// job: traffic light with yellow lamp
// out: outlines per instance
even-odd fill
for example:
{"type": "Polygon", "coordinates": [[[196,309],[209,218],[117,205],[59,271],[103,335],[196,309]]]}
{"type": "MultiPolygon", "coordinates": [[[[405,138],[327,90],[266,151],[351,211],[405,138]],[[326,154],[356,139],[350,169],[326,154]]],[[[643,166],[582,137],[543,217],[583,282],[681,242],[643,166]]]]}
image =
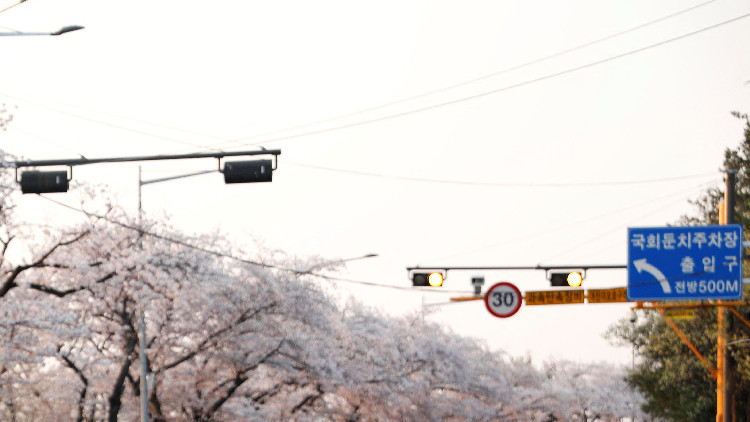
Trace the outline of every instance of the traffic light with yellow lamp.
{"type": "Polygon", "coordinates": [[[413,286],[418,287],[441,287],[445,278],[442,272],[433,271],[431,272],[412,272],[412,282],[413,286]]]}
{"type": "Polygon", "coordinates": [[[583,271],[563,271],[561,272],[550,272],[549,277],[550,283],[552,287],[581,287],[583,280],[585,277],[583,271]]]}

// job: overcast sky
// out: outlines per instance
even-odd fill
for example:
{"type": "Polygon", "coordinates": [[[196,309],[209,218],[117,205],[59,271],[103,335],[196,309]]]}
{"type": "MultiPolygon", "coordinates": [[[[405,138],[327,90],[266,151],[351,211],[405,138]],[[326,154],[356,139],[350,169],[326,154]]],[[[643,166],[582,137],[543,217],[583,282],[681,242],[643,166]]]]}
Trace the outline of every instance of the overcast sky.
{"type": "MultiPolygon", "coordinates": [[[[158,1],[30,0],[0,14],[0,31],[54,31],[65,25],[84,25],[86,29],[56,37],[0,37],[0,101],[13,109],[14,121],[0,136],[0,149],[24,158],[43,159],[271,149],[282,150],[272,183],[225,186],[219,173],[147,186],[143,190],[144,211],[153,216],[167,215],[182,230],[198,233],[220,228],[240,242],[258,242],[293,254],[345,259],[373,252],[381,256],[352,263],[338,276],[402,289],[338,282],[340,292],[391,314],[414,312],[458,294],[411,291],[406,267],[420,265],[448,266],[591,265],[626,264],[628,227],[663,226],[692,211],[687,201],[711,186],[721,186],[723,150],[741,142],[743,125],[730,111],[750,112],[750,6],[741,0],[683,1],[329,1],[158,1]]],[[[427,308],[426,318],[451,326],[457,333],[482,338],[490,347],[541,360],[551,357],[630,363],[630,349],[610,348],[600,335],[610,324],[628,314],[628,305],[523,306],[511,319],[491,317],[481,302],[427,308]]],[[[76,167],[75,180],[105,184],[126,209],[137,208],[137,164],[76,167]]],[[[543,271],[484,272],[488,285],[508,280],[524,291],[550,288],[543,271]]],[[[215,159],[184,162],[142,164],[144,180],[217,167],[215,159]]],[[[61,209],[30,195],[20,202],[30,222],[50,222],[60,217],[61,209]]],[[[588,288],[626,286],[626,271],[590,271],[583,285],[588,288]]],[[[443,290],[469,291],[472,272],[451,271],[443,290]]],[[[74,204],[74,199],[58,194],[54,198],[74,204]]]]}

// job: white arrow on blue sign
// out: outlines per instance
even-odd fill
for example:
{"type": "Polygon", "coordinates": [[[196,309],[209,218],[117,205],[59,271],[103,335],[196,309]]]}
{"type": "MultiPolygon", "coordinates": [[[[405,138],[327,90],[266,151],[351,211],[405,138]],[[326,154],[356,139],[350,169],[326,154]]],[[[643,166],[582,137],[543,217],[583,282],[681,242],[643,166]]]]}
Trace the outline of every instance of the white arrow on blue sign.
{"type": "Polygon", "coordinates": [[[742,225],[712,225],[708,226],[674,227],[628,228],[628,277],[627,296],[630,301],[659,300],[657,301],[722,299],[733,300],[742,299],[742,254],[743,250],[742,225]]]}

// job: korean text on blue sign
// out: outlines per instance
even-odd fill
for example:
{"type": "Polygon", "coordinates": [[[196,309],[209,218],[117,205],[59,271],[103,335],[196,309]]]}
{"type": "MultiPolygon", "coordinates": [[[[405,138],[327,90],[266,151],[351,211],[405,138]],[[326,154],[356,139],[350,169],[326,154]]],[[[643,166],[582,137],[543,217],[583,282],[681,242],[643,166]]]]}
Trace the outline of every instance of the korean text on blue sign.
{"type": "Polygon", "coordinates": [[[742,225],[713,225],[711,226],[637,228],[628,228],[628,279],[627,296],[629,300],[691,300],[714,299],[742,299],[742,225]]]}

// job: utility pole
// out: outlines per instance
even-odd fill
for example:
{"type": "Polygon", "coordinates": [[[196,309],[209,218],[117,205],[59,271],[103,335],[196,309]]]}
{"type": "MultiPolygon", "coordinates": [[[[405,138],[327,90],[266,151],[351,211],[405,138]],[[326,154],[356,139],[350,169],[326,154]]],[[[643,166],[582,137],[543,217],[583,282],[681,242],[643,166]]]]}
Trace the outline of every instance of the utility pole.
{"type": "MultiPolygon", "coordinates": [[[[147,382],[148,372],[148,359],[145,351],[147,346],[146,337],[145,308],[145,304],[141,303],[141,308],[139,318],[139,355],[141,367],[140,366],[141,377],[140,384],[141,406],[141,422],[149,422],[148,399],[148,386],[147,382]]],[[[138,190],[138,213],[137,217],[139,233],[139,249],[143,251],[142,235],[143,237],[142,220],[142,194],[141,190],[142,182],[142,170],[140,165],[138,168],[138,179],[139,183],[138,190]]],[[[139,273],[139,283],[141,282],[139,273]]]]}
{"type": "MultiPolygon", "coordinates": [[[[148,406],[149,396],[149,390],[153,390],[154,376],[151,379],[151,386],[149,386],[148,377],[148,358],[145,352],[147,347],[146,336],[145,309],[145,304],[142,304],[142,308],[139,317],[139,336],[140,358],[141,366],[140,370],[141,374],[140,390],[141,398],[141,422],[149,422],[149,410],[148,406]]],[[[139,239],[139,249],[143,249],[142,239],[143,235],[142,218],[143,213],[142,206],[142,186],[157,183],[201,175],[216,172],[221,170],[207,170],[150,180],[142,180],[142,169],[140,165],[138,168],[138,213],[137,218],[140,238],[139,239]]],[[[343,261],[357,259],[374,257],[379,256],[376,254],[367,254],[366,256],[351,258],[343,261]]]]}
{"type": "MultiPolygon", "coordinates": [[[[731,376],[730,359],[728,355],[727,341],[728,327],[730,323],[730,316],[727,311],[727,306],[720,304],[717,308],[717,372],[717,405],[716,422],[728,422],[732,420],[731,393],[730,382],[731,376]]],[[[725,215],[723,219],[723,224],[733,224],[736,198],[735,186],[736,182],[736,170],[728,169],[725,173],[725,197],[724,201],[725,205],[724,210],[725,215]]]]}

